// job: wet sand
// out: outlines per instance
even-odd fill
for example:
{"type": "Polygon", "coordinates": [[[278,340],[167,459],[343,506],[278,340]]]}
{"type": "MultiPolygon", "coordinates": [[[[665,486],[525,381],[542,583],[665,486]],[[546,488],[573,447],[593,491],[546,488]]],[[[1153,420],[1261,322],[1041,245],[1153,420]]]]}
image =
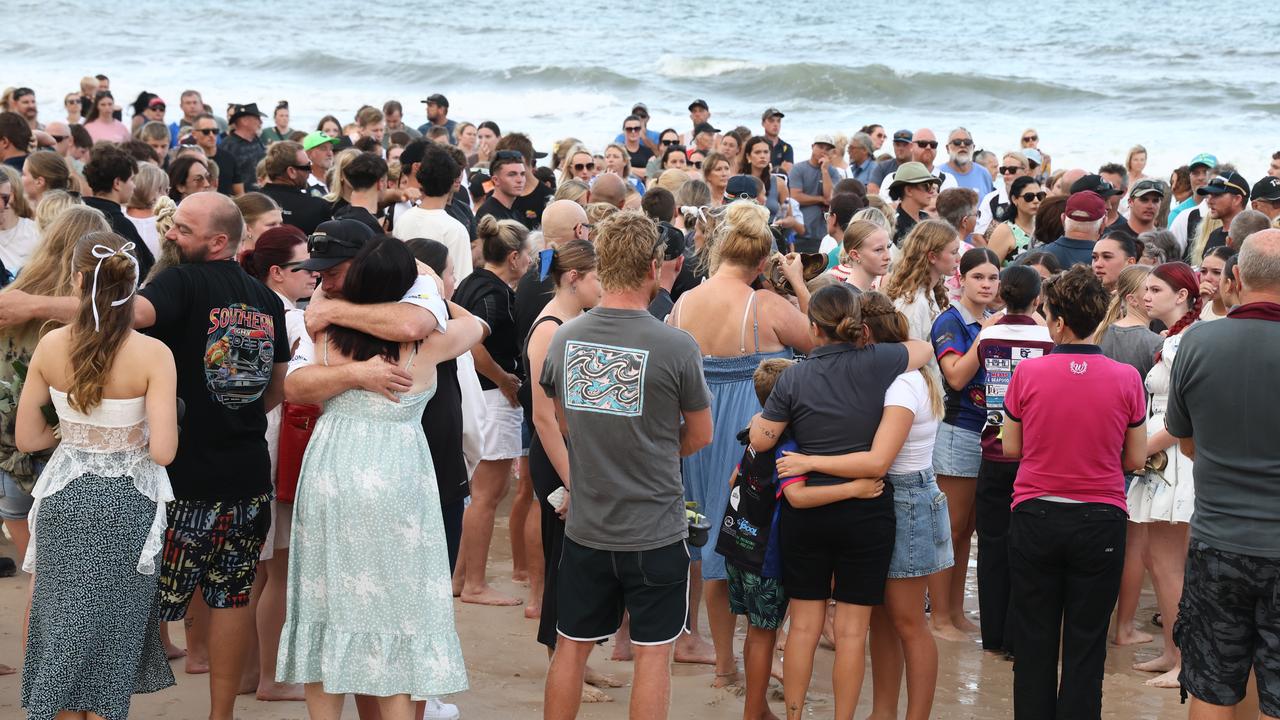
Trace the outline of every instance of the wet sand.
{"type": "MultiPolygon", "coordinates": [[[[522,608],[481,607],[456,602],[457,618],[472,690],[447,699],[459,705],[463,719],[478,720],[541,716],[543,685],[547,660],[545,650],[535,642],[536,621],[524,619],[522,608]]],[[[1012,663],[983,652],[975,637],[972,643],[939,642],[940,668],[933,717],[981,720],[1012,718],[1012,663]]],[[[1109,649],[1104,684],[1103,717],[1130,720],[1186,717],[1186,707],[1179,705],[1177,690],[1159,690],[1142,685],[1151,675],[1130,670],[1131,663],[1156,657],[1161,644],[1159,629],[1149,624],[1155,603],[1149,589],[1143,594],[1138,617],[1155,641],[1146,645],[1109,649]]],[[[673,665],[671,719],[736,720],[742,716],[742,700],[727,691],[709,689],[715,673],[711,665],[673,665]]],[[[202,720],[208,713],[207,675],[184,675],[182,659],[173,662],[177,686],[151,695],[135,696],[131,717],[202,720]]],[[[0,579],[0,663],[21,667],[21,626],[28,579],[20,573],[19,577],[0,579]]],[[[504,506],[495,533],[489,575],[498,589],[524,597],[525,589],[510,581],[510,550],[504,506]]],[[[307,717],[303,702],[261,702],[243,695],[237,704],[237,717],[246,720],[300,720],[307,717]]],[[[831,717],[831,650],[818,649],[807,717],[831,717]]],[[[619,720],[627,717],[628,687],[606,690],[615,702],[584,705],[578,717],[586,720],[619,720]]],[[[25,718],[20,706],[20,676],[0,676],[0,720],[25,718]]],[[[594,651],[592,665],[625,681],[631,680],[631,664],[609,661],[611,643],[594,651]]],[[[869,713],[871,685],[869,665],[857,718],[869,713]]],[[[15,556],[14,546],[0,537],[0,555],[15,556]]],[[[772,705],[776,714],[782,714],[781,686],[772,705]]],[[[172,623],[175,641],[181,645],[181,623],[172,623]]],[[[350,699],[344,717],[357,717],[350,699]]],[[[967,605],[976,611],[976,596],[970,596],[967,605]]],[[[969,590],[976,593],[971,566],[969,590]]],[[[898,712],[905,712],[905,691],[898,712]]],[[[739,625],[739,653],[744,626],[739,625]]]]}

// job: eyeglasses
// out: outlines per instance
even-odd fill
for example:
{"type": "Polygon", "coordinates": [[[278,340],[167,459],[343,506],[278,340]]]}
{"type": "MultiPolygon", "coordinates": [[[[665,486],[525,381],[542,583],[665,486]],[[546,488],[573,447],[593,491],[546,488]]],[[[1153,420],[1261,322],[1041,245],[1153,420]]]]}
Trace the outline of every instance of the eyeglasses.
{"type": "Polygon", "coordinates": [[[919,148],[924,149],[936,149],[939,144],[936,140],[918,140],[914,142],[919,148]]]}
{"type": "Polygon", "coordinates": [[[671,140],[665,140],[661,140],[661,145],[668,147],[675,146],[679,144],[679,139],[671,140]]]}
{"type": "Polygon", "coordinates": [[[955,146],[962,147],[972,147],[974,142],[970,139],[966,139],[960,138],[951,141],[950,144],[955,146]]]}
{"type": "Polygon", "coordinates": [[[1017,166],[1000,166],[998,169],[999,173],[1003,175],[1012,175],[1024,170],[1024,168],[1017,166]]]}
{"type": "Polygon", "coordinates": [[[1030,135],[1022,137],[1022,142],[1038,142],[1038,135],[1030,135]]]}
{"type": "Polygon", "coordinates": [[[1032,202],[1037,200],[1042,201],[1047,197],[1047,192],[1043,191],[1037,192],[1028,192],[1024,193],[1020,196],[1024,202],[1032,202]]]}
{"type": "Polygon", "coordinates": [[[640,132],[642,128],[639,126],[627,126],[623,128],[625,131],[630,133],[633,132],[640,132]]]}
{"type": "Polygon", "coordinates": [[[207,136],[210,135],[214,135],[218,133],[218,128],[206,128],[204,129],[196,129],[192,131],[195,133],[199,133],[207,136]]]}
{"type": "Polygon", "coordinates": [[[594,162],[590,162],[586,163],[576,163],[571,166],[575,172],[590,171],[594,171],[596,166],[594,162]]]}

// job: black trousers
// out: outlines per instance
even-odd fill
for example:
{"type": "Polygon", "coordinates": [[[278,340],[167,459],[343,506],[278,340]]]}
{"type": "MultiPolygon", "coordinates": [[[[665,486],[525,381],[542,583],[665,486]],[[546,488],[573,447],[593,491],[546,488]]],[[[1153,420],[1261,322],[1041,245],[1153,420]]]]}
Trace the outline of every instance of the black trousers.
{"type": "Polygon", "coordinates": [[[1109,618],[1118,595],[1124,559],[1127,514],[1115,506],[1094,503],[1072,504],[1030,499],[1013,510],[1010,526],[1009,551],[1013,601],[1011,608],[1017,648],[1014,666],[1014,717],[1024,720],[1096,720],[1101,717],[1101,697],[1109,618]],[[1057,670],[1061,644],[1061,678],[1057,670]]]}
{"type": "Polygon", "coordinates": [[[1009,625],[1010,579],[1008,538],[1013,487],[1019,466],[1018,462],[994,462],[983,458],[976,483],[975,505],[976,529],[978,537],[977,576],[982,644],[985,650],[1014,652],[1013,634],[1009,625]]]}

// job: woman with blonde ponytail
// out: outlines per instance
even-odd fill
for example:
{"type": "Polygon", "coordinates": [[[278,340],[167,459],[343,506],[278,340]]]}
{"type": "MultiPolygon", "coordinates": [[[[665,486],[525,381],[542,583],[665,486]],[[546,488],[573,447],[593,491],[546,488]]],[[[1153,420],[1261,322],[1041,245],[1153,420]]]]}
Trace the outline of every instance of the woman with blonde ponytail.
{"type": "Polygon", "coordinates": [[[39,452],[59,443],[33,491],[31,534],[23,569],[35,573],[21,702],[32,718],[50,718],[68,710],[108,718],[127,717],[133,693],[157,691],[175,684],[159,634],[156,566],[166,527],[165,503],[174,499],[164,466],[173,460],[177,447],[176,370],[171,352],[163,343],[133,331],[133,306],[140,273],[134,245],[109,232],[91,232],[79,238],[74,250],[74,281],[81,300],[71,325],[48,332],[35,349],[18,409],[16,440],[20,452],[39,452]],[[45,409],[50,403],[56,410],[60,444],[45,409]],[[90,647],[95,661],[80,660],[90,647]]]}
{"type": "MultiPolygon", "coordinates": [[[[681,461],[689,499],[698,503],[698,509],[715,528],[722,520],[729,494],[726,473],[740,456],[741,446],[736,436],[762,408],[754,390],[753,373],[762,360],[791,356],[793,349],[806,353],[813,346],[802,311],[808,307],[809,295],[802,278],[798,255],[783,260],[784,271],[797,292],[800,310],[780,295],[759,288],[759,278],[775,249],[767,208],[750,201],[736,201],[726,206],[707,245],[709,278],[700,285],[682,294],[670,313],[668,324],[688,331],[697,342],[703,356],[703,373],[712,392],[713,438],[711,444],[681,461]]],[[[715,654],[717,687],[735,684],[738,674],[733,648],[734,618],[730,610],[730,576],[723,557],[709,547],[692,549],[693,571],[701,573],[715,654]]],[[[677,640],[676,658],[699,652],[705,658],[707,649],[695,633],[677,640]]],[[[692,618],[697,619],[696,596],[691,597],[692,618]]],[[[772,657],[765,657],[765,677],[772,657]]]]}

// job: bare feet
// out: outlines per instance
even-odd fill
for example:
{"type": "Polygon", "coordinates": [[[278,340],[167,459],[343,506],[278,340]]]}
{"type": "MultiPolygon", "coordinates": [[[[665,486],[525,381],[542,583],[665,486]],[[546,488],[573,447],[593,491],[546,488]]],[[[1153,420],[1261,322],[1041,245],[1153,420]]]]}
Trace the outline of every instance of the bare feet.
{"type": "Polygon", "coordinates": [[[715,678],[710,687],[720,689],[728,689],[733,688],[741,684],[741,677],[739,671],[735,670],[727,673],[716,673],[715,678]]]}
{"type": "Polygon", "coordinates": [[[964,633],[972,633],[977,632],[980,630],[979,626],[970,621],[965,613],[960,613],[959,617],[952,618],[954,627],[964,633]]]}
{"type": "Polygon", "coordinates": [[[1113,645],[1124,646],[1148,643],[1153,640],[1153,636],[1147,633],[1138,630],[1131,624],[1126,627],[1122,626],[1118,628],[1115,636],[1112,641],[1113,645]]]}
{"type": "Polygon", "coordinates": [[[209,672],[209,666],[207,656],[203,658],[198,658],[193,655],[188,653],[185,659],[184,670],[185,674],[203,674],[209,672]]]}
{"type": "Polygon", "coordinates": [[[701,636],[691,633],[685,633],[680,636],[675,645],[674,652],[674,662],[681,663],[715,665],[715,651],[713,646],[701,636]]]}
{"type": "MultiPolygon", "coordinates": [[[[184,657],[187,655],[187,651],[184,649],[170,643],[166,643],[164,647],[167,659],[172,660],[184,657]]],[[[1,671],[0,674],[4,674],[1,671]]]]}
{"type": "Polygon", "coordinates": [[[493,606],[516,606],[524,603],[521,599],[506,595],[489,586],[477,591],[469,591],[464,589],[460,595],[461,601],[465,603],[493,606]]]}
{"type": "Polygon", "coordinates": [[[1165,673],[1180,666],[1174,657],[1164,654],[1148,661],[1133,664],[1132,669],[1144,672],[1165,673]]]}
{"type": "Polygon", "coordinates": [[[826,614],[821,638],[819,642],[820,646],[827,649],[835,650],[834,619],[834,606],[829,604],[826,614]]]}
{"type": "Polygon", "coordinates": [[[527,619],[538,619],[541,615],[541,609],[539,605],[529,604],[524,609],[524,617],[527,619]]]}
{"type": "Polygon", "coordinates": [[[581,703],[596,703],[613,702],[613,699],[603,691],[584,683],[582,690],[581,703]]]}
{"type": "Polygon", "coordinates": [[[238,694],[241,695],[247,695],[256,693],[258,686],[258,672],[256,667],[251,675],[242,676],[238,694]]]}
{"type": "Polygon", "coordinates": [[[512,574],[512,582],[519,585],[528,585],[530,578],[527,570],[515,570],[512,574]]]}
{"type": "Polygon", "coordinates": [[[613,676],[609,674],[603,673],[587,665],[584,679],[587,684],[599,688],[616,688],[623,687],[624,683],[613,676]]]}
{"type": "Polygon", "coordinates": [[[1144,684],[1147,686],[1168,689],[1175,689],[1180,687],[1179,677],[1180,673],[1180,666],[1171,669],[1163,674],[1148,680],[1144,684]]]}
{"type": "Polygon", "coordinates": [[[297,684],[288,684],[272,682],[268,684],[259,683],[256,692],[256,699],[262,701],[300,701],[305,700],[303,685],[297,684]]]}
{"type": "Polygon", "coordinates": [[[971,640],[970,636],[955,626],[947,624],[936,624],[931,622],[930,627],[932,634],[939,639],[954,642],[965,642],[971,640]]]}
{"type": "Polygon", "coordinates": [[[629,662],[633,660],[632,646],[629,640],[624,641],[620,639],[615,639],[614,648],[610,658],[611,660],[619,662],[629,662]]]}
{"type": "Polygon", "coordinates": [[[0,676],[15,674],[17,672],[15,668],[4,664],[0,664],[0,676]]]}
{"type": "Polygon", "coordinates": [[[775,657],[772,663],[771,672],[771,677],[779,681],[783,681],[783,666],[780,658],[775,657]]]}

